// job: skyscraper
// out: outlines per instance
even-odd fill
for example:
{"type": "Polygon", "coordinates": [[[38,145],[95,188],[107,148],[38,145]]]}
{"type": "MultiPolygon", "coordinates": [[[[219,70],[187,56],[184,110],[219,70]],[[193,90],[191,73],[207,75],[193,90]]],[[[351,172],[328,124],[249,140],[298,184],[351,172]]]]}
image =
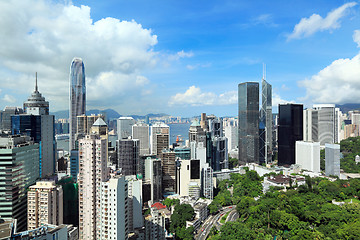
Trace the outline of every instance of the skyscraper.
{"type": "Polygon", "coordinates": [[[85,74],[85,70],[83,62],[81,58],[74,58],[71,64],[70,71],[70,105],[69,109],[70,131],[69,150],[75,149],[75,136],[77,129],[77,116],[84,115],[86,112],[86,95],[85,74]]]}
{"type": "Polygon", "coordinates": [[[295,158],[295,151],[296,141],[300,141],[303,140],[303,104],[279,104],[279,115],[278,138],[278,165],[290,165],[296,163],[295,158]]]}
{"type": "Polygon", "coordinates": [[[313,107],[318,113],[318,140],[321,146],[327,144],[325,143],[332,144],[337,141],[336,136],[337,138],[337,134],[335,134],[335,125],[336,127],[335,120],[336,122],[335,115],[335,104],[314,104],[313,107]]]}
{"type": "Polygon", "coordinates": [[[259,156],[267,163],[270,159],[271,161],[272,151],[272,87],[265,79],[265,74],[262,79],[262,103],[260,113],[260,122],[264,126],[264,130],[260,136],[260,154],[263,153],[263,156],[259,156]]]}
{"type": "Polygon", "coordinates": [[[122,139],[126,139],[130,136],[132,135],[132,126],[135,124],[135,120],[131,117],[119,117],[121,118],[117,119],[117,130],[118,140],[122,139]]]}
{"type": "Polygon", "coordinates": [[[36,79],[35,90],[24,104],[24,109],[26,114],[23,114],[11,116],[11,126],[12,134],[25,134],[33,138],[35,143],[40,143],[40,156],[39,160],[40,172],[40,176],[41,178],[52,175],[55,171],[55,164],[56,160],[55,156],[56,148],[55,143],[54,126],[54,122],[55,118],[54,115],[49,115],[49,104],[38,90],[37,76],[36,74],[36,79]]]}
{"type": "Polygon", "coordinates": [[[238,84],[238,108],[239,130],[238,138],[239,154],[239,163],[242,164],[256,162],[254,163],[259,163],[259,83],[255,82],[247,82],[238,84]]]}

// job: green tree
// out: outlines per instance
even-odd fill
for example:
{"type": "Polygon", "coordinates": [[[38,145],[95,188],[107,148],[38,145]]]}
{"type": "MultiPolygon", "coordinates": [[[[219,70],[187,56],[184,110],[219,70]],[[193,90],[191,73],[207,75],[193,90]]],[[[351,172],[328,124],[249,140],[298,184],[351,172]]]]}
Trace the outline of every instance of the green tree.
{"type": "Polygon", "coordinates": [[[171,218],[170,230],[171,232],[175,232],[176,234],[176,229],[179,228],[181,228],[186,226],[186,221],[192,220],[194,216],[194,209],[188,204],[180,204],[175,206],[173,214],[172,214],[170,220],[171,218]]]}

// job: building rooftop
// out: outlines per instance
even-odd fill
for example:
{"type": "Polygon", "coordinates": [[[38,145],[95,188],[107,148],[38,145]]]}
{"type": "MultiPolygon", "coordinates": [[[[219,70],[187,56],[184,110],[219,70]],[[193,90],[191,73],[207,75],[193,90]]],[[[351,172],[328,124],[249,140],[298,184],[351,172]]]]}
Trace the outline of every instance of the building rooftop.
{"type": "Polygon", "coordinates": [[[102,118],[98,118],[93,125],[94,126],[107,126],[107,125],[103,119],[102,118]]]}
{"type": "Polygon", "coordinates": [[[167,207],[159,202],[157,202],[152,205],[150,206],[153,207],[154,207],[158,209],[158,210],[163,209],[165,209],[167,207]]]}

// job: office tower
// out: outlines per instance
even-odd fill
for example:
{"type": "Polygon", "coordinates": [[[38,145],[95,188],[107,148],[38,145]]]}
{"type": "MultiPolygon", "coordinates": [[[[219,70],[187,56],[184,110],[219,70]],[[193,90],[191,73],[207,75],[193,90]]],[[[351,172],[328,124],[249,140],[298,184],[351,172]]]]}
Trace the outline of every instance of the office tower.
{"type": "Polygon", "coordinates": [[[150,130],[151,132],[150,140],[151,150],[151,154],[153,155],[157,155],[161,153],[162,152],[158,152],[158,150],[167,149],[169,148],[170,138],[169,139],[170,133],[169,126],[161,122],[160,123],[156,123],[153,125],[152,125],[150,130]],[[162,146],[158,147],[157,145],[158,141],[159,140],[161,144],[162,142],[162,146]],[[168,140],[167,141],[163,139],[167,136],[168,140]],[[160,134],[164,135],[159,137],[156,136],[160,134]],[[167,142],[168,144],[169,145],[165,146],[167,142]]]}
{"type": "Polygon", "coordinates": [[[278,165],[288,165],[295,164],[295,151],[296,141],[300,141],[303,140],[303,104],[279,104],[279,115],[278,138],[278,165]]]}
{"type": "Polygon", "coordinates": [[[6,131],[10,132],[11,130],[11,116],[14,115],[18,115],[23,113],[23,109],[16,107],[10,107],[6,106],[3,111],[0,112],[0,128],[2,131],[6,131]]]}
{"type": "Polygon", "coordinates": [[[131,136],[132,132],[132,126],[135,124],[135,120],[131,117],[119,117],[121,118],[117,119],[117,128],[118,140],[125,139],[126,139],[131,136]]]}
{"type": "Polygon", "coordinates": [[[224,130],[225,136],[228,140],[227,148],[228,150],[229,151],[237,148],[238,144],[238,127],[236,126],[230,126],[232,125],[224,127],[224,130]]]}
{"type": "Polygon", "coordinates": [[[137,139],[121,139],[116,141],[117,159],[117,168],[122,170],[121,171],[122,175],[135,175],[139,172],[137,172],[137,168],[139,164],[139,140],[137,139]]]}
{"type": "Polygon", "coordinates": [[[179,160],[180,165],[177,171],[177,193],[181,196],[190,196],[196,198],[200,195],[201,180],[200,176],[201,172],[200,165],[200,160],[194,159],[190,159],[192,160],[179,160]]]}
{"type": "Polygon", "coordinates": [[[123,240],[128,239],[128,235],[129,231],[128,226],[128,217],[131,213],[128,209],[128,185],[126,180],[124,176],[114,176],[107,181],[101,182],[101,186],[100,197],[98,200],[100,203],[100,213],[97,226],[97,237],[92,239],[100,239],[98,240],[107,239],[114,239],[123,240]]]}
{"type": "Polygon", "coordinates": [[[334,124],[335,122],[335,128],[334,132],[335,134],[334,139],[334,143],[340,143],[341,139],[341,131],[343,119],[342,117],[343,115],[340,109],[341,108],[335,108],[335,119],[334,124]]]}
{"type": "Polygon", "coordinates": [[[84,115],[86,114],[86,95],[85,74],[85,70],[83,62],[81,58],[73,58],[70,69],[70,96],[69,119],[69,127],[70,127],[69,131],[70,135],[69,144],[69,150],[75,149],[75,136],[77,128],[77,116],[84,115]]]}
{"type": "Polygon", "coordinates": [[[165,133],[161,134],[156,134],[156,148],[157,156],[158,156],[164,151],[168,150],[169,148],[169,135],[168,133],[165,133]]]}
{"type": "Polygon", "coordinates": [[[331,176],[336,176],[340,177],[340,145],[338,144],[325,144],[325,175],[328,176],[333,175],[331,176]]]}
{"type": "MultiPolygon", "coordinates": [[[[189,131],[189,142],[202,142],[206,147],[206,134],[205,130],[201,127],[201,125],[198,120],[194,120],[190,126],[189,131]]],[[[202,124],[205,126],[207,125],[202,124]]]]}
{"type": "Polygon", "coordinates": [[[144,123],[137,123],[132,126],[132,135],[133,139],[139,139],[140,143],[140,155],[146,155],[150,154],[150,142],[149,129],[149,125],[144,123]]]}
{"type": "Polygon", "coordinates": [[[214,171],[219,171],[222,169],[228,169],[228,152],[227,143],[228,139],[223,136],[223,131],[222,120],[213,116],[208,116],[208,123],[209,129],[207,133],[207,140],[206,145],[208,153],[207,154],[208,162],[214,171]]]}
{"type": "Polygon", "coordinates": [[[303,110],[303,140],[306,141],[311,141],[318,142],[318,111],[313,109],[307,109],[303,110]]]}
{"type": "Polygon", "coordinates": [[[201,127],[205,132],[208,128],[208,124],[207,120],[206,113],[201,113],[201,118],[200,125],[201,127]]]}
{"type": "Polygon", "coordinates": [[[164,193],[167,192],[176,192],[176,167],[175,152],[165,151],[167,152],[163,151],[159,156],[161,160],[162,164],[162,189],[164,193]]]}
{"type": "Polygon", "coordinates": [[[174,148],[175,156],[176,160],[177,158],[184,159],[191,159],[191,149],[189,147],[183,146],[179,146],[174,148]]]}
{"type": "Polygon", "coordinates": [[[47,101],[45,101],[45,99],[38,90],[37,79],[37,72],[36,75],[35,89],[34,91],[28,99],[28,100],[23,103],[25,113],[30,115],[49,115],[49,102],[47,101]]]}
{"type": "Polygon", "coordinates": [[[63,224],[63,192],[61,186],[56,186],[54,181],[39,181],[34,185],[29,187],[28,192],[27,200],[28,200],[27,210],[28,226],[28,230],[32,230],[44,225],[50,224],[54,225],[58,225],[63,224]]]}
{"type": "Polygon", "coordinates": [[[296,141],[296,150],[295,148],[296,154],[296,164],[300,165],[302,169],[303,169],[317,173],[321,172],[320,171],[320,143],[318,142],[314,142],[296,141]]]}
{"type": "Polygon", "coordinates": [[[17,230],[24,231],[27,227],[27,188],[35,183],[39,176],[39,145],[33,142],[29,136],[22,136],[0,135],[0,142],[0,191],[1,201],[0,208],[0,218],[13,218],[17,219],[17,230]]]}
{"type": "Polygon", "coordinates": [[[54,115],[49,115],[49,104],[41,94],[38,90],[37,79],[36,79],[35,90],[24,104],[24,109],[26,114],[16,115],[11,117],[11,126],[12,134],[25,134],[31,137],[33,137],[35,142],[40,144],[40,156],[39,160],[40,172],[40,177],[50,176],[55,172],[56,166],[56,151],[54,129],[54,123],[55,119],[54,115]]]}
{"type": "Polygon", "coordinates": [[[264,130],[262,134],[260,134],[259,138],[261,143],[260,144],[263,148],[262,150],[260,147],[260,153],[263,152],[263,156],[260,156],[266,163],[270,161],[271,161],[272,157],[272,87],[265,79],[265,74],[262,79],[262,103],[260,113],[260,124],[264,125],[264,130]]]}
{"type": "MultiPolygon", "coordinates": [[[[150,187],[150,199],[152,203],[159,201],[162,197],[162,173],[161,160],[159,159],[153,159],[149,157],[145,159],[145,168],[144,185],[149,185],[150,187]]],[[[145,200],[145,195],[144,198],[145,200]]]]}
{"type": "MultiPolygon", "coordinates": [[[[104,120],[104,116],[99,114],[100,115],[92,115],[88,116],[84,115],[77,116],[77,129],[76,134],[82,134],[83,136],[86,135],[91,134],[91,128],[97,120],[98,118],[102,118],[102,120],[104,120]]],[[[105,124],[106,126],[106,123],[105,124]]]]}
{"type": "Polygon", "coordinates": [[[108,180],[108,172],[106,154],[107,147],[105,139],[101,139],[99,135],[86,135],[84,139],[79,139],[79,173],[78,177],[79,195],[79,239],[96,239],[97,233],[97,229],[100,227],[98,221],[100,217],[100,193],[101,183],[108,180]]]}
{"type": "Polygon", "coordinates": [[[238,106],[239,132],[238,136],[239,155],[238,159],[240,164],[253,163],[259,163],[259,83],[255,82],[246,82],[238,84],[238,106]]]}
{"type": "Polygon", "coordinates": [[[324,145],[327,143],[331,144],[335,142],[335,105],[333,104],[316,104],[312,106],[318,113],[318,140],[320,143],[320,145],[324,145]]]}
{"type": "Polygon", "coordinates": [[[129,232],[134,232],[135,229],[138,229],[144,227],[144,221],[142,211],[143,202],[142,191],[142,179],[136,179],[138,178],[134,175],[128,175],[130,176],[125,176],[125,180],[127,181],[128,187],[128,217],[129,221],[128,222],[128,226],[129,232]]]}

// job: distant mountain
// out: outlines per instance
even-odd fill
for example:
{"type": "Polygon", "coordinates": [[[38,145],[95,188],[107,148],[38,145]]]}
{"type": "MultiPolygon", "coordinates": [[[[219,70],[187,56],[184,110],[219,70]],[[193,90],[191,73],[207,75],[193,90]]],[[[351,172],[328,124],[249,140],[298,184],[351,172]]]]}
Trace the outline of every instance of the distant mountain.
{"type": "Polygon", "coordinates": [[[340,105],[336,104],[336,107],[339,108],[340,108],[340,110],[344,113],[345,113],[352,110],[360,110],[360,104],[358,103],[345,103],[347,104],[340,105]]]}
{"type": "MultiPolygon", "coordinates": [[[[105,112],[107,116],[108,119],[115,119],[120,117],[123,115],[121,115],[116,111],[112,109],[100,110],[97,109],[87,110],[86,113],[88,115],[95,114],[99,114],[105,112]]],[[[168,116],[168,114],[161,113],[157,114],[153,114],[151,113],[144,116],[145,115],[129,115],[135,119],[143,119],[147,116],[149,116],[149,118],[159,117],[168,116]]],[[[49,113],[56,116],[55,117],[56,119],[65,118],[69,118],[69,111],[67,110],[63,110],[61,111],[53,112],[49,113]]]]}

